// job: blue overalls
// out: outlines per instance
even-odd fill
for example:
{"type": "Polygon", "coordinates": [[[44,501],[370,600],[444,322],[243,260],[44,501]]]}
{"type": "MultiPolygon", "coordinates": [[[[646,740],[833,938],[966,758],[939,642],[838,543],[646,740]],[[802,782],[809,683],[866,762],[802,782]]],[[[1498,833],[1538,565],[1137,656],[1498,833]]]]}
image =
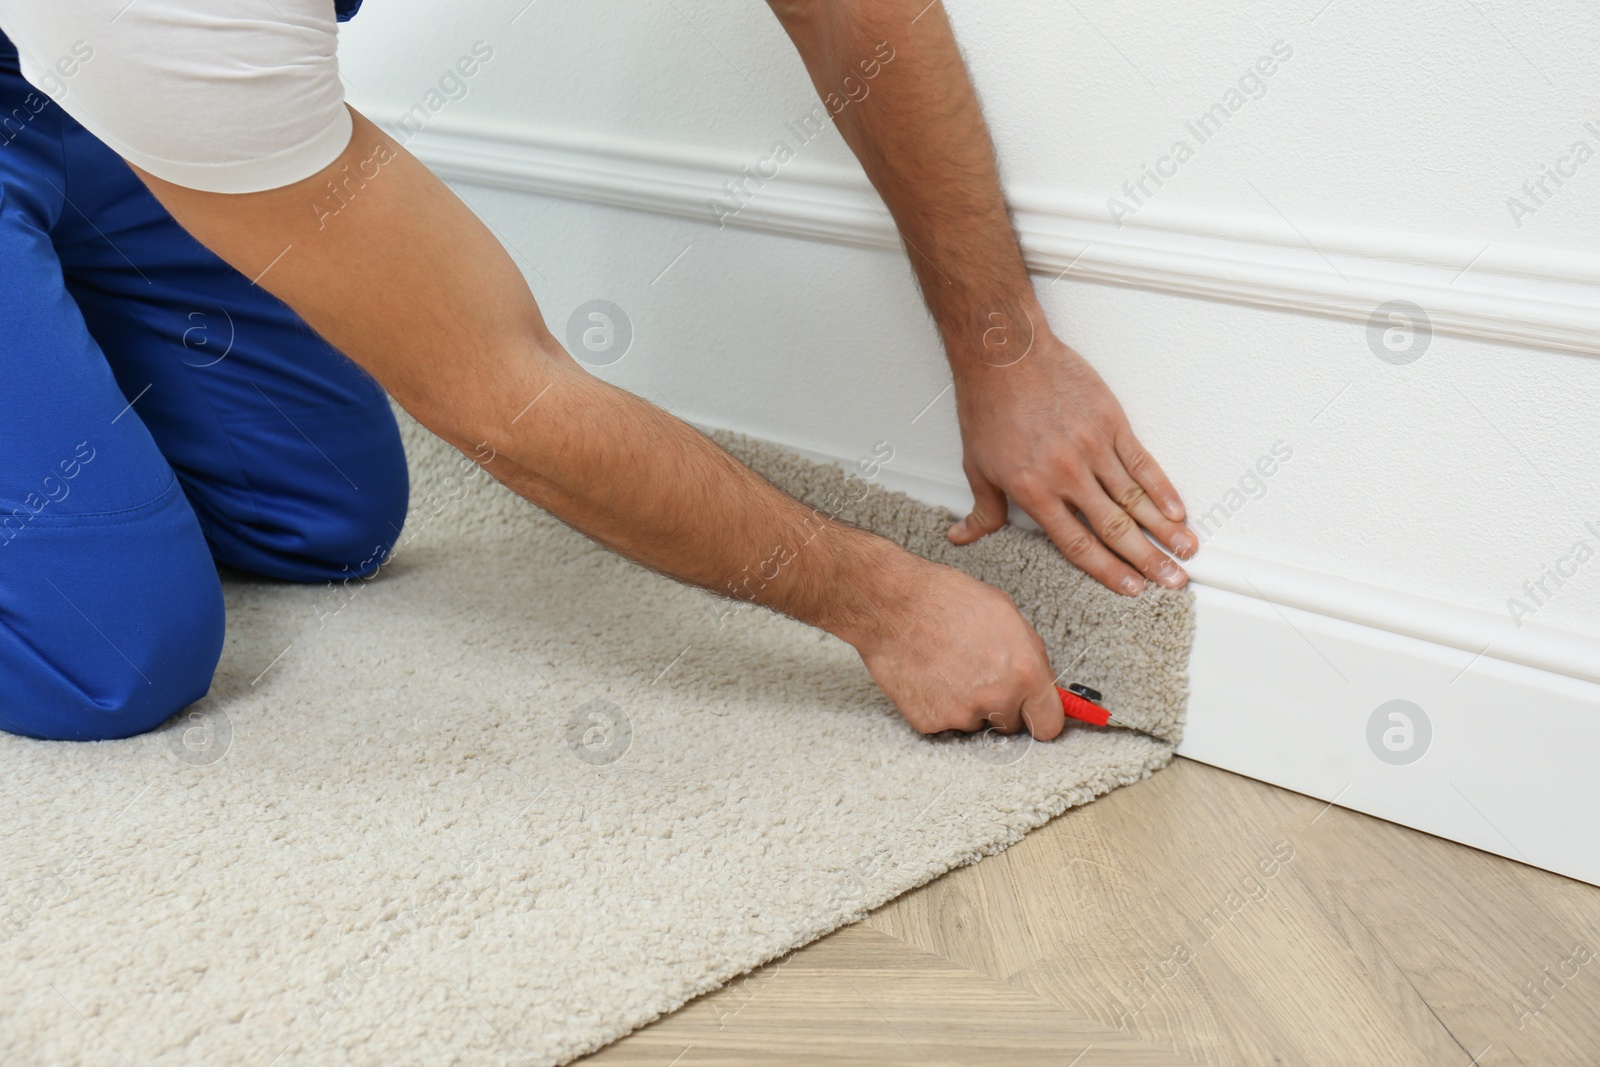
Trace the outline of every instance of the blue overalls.
{"type": "Polygon", "coordinates": [[[11,43],[0,36],[0,730],[45,739],[111,739],[150,730],[206,693],[223,644],[224,612],[216,562],[287,581],[314,582],[373,572],[396,543],[408,504],[407,465],[385,393],[370,376],[315,335],[293,312],[187,236],[119,158],[19,76],[11,43]]]}

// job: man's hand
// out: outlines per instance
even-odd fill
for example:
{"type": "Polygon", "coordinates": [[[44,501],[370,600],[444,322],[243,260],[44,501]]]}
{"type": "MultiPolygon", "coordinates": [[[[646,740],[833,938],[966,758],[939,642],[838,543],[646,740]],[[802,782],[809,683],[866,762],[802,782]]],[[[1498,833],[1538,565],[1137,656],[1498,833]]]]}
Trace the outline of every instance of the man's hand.
{"type": "Polygon", "coordinates": [[[974,496],[973,511],[949,530],[950,541],[967,545],[1006,524],[1009,498],[1032,517],[1072,562],[1110,589],[1135,597],[1145,589],[1145,579],[1176,589],[1187,581],[1183,570],[1143,536],[1145,530],[1186,560],[1198,549],[1198,539],[1183,523],[1185,508],[1171,483],[1134,434],[1124,411],[1096,371],[1079,355],[1049,332],[1040,318],[1037,330],[997,319],[983,333],[984,356],[960,362],[968,370],[957,382],[957,402],[964,447],[964,468],[974,496]]]}
{"type": "Polygon", "coordinates": [[[1040,523],[1070,560],[1114,590],[1135,596],[1145,587],[1137,572],[1172,588],[1184,584],[1182,569],[1142,538],[1141,526],[1186,559],[1199,543],[1181,524],[1185,513],[1169,482],[1137,441],[1119,404],[1093,369],[1050,333],[1034,293],[1007,210],[989,132],[942,5],[924,0],[768,0],[802,55],[817,91],[895,219],[955,374],[967,473],[976,499],[975,512],[951,531],[952,540],[965,544],[1004,524],[1008,496],[1040,523]],[[997,350],[995,340],[1008,335],[1011,349],[997,350]]]}
{"type": "Polygon", "coordinates": [[[1008,734],[1026,729],[1038,740],[1050,740],[1063,730],[1065,719],[1043,642],[1004,593],[954,569],[909,556],[898,558],[891,577],[877,583],[883,599],[877,602],[854,589],[840,591],[847,599],[854,592],[864,626],[838,631],[856,647],[873,678],[912,726],[924,735],[947,730],[974,731],[992,728],[1008,734]]]}

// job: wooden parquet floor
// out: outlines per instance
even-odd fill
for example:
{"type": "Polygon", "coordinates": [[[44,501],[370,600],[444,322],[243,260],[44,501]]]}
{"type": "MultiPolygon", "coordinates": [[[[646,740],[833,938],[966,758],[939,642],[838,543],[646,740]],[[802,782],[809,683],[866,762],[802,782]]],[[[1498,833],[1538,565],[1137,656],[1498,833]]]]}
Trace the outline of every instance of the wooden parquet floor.
{"type": "Polygon", "coordinates": [[[954,872],[581,1061],[586,1067],[827,1064],[1112,1067],[1116,1065],[1478,1065],[1482,1067],[1600,1065],[1600,889],[1193,762],[1180,760],[1155,776],[1062,816],[1003,853],[954,872]]]}

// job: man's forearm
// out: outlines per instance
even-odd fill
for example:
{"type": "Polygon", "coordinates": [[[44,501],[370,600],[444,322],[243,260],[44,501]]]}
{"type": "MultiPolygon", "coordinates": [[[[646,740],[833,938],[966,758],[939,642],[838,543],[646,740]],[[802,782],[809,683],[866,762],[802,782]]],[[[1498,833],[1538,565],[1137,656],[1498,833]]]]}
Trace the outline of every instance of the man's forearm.
{"type": "Polygon", "coordinates": [[[688,425],[639,398],[589,375],[556,350],[539,357],[544,366],[530,367],[525,394],[542,380],[549,386],[527,418],[513,420],[509,401],[481,422],[492,457],[484,466],[507,486],[612,549],[655,570],[734,599],[762,604],[827,630],[859,646],[868,636],[895,585],[895,574],[917,566],[914,559],[885,540],[833,520],[831,516],[788,497],[688,425]]]}
{"type": "Polygon", "coordinates": [[[888,206],[903,237],[932,315],[945,339],[957,379],[985,360],[984,334],[997,328],[1011,332],[1004,344],[1025,344],[1029,321],[1044,326],[1005,204],[989,132],[941,3],[924,0],[860,0],[851,4],[818,0],[771,0],[771,6],[795,43],[820,94],[842,103],[833,119],[888,206]],[[893,58],[883,63],[885,44],[893,58]]]}
{"type": "Polygon", "coordinates": [[[966,545],[1004,525],[1013,502],[1035,519],[1067,557],[1109,588],[1137,597],[1150,579],[1174,588],[1186,581],[1181,569],[1147,541],[1145,530],[1186,559],[1197,547],[1178,493],[1134,433],[1125,412],[1094,368],[1051,332],[1028,275],[1003,197],[990,134],[940,0],[768,0],[796,44],[838,127],[892,212],[942,339],[952,370],[963,443],[963,468],[973,492],[973,510],[948,532],[953,542],[966,545]]]}

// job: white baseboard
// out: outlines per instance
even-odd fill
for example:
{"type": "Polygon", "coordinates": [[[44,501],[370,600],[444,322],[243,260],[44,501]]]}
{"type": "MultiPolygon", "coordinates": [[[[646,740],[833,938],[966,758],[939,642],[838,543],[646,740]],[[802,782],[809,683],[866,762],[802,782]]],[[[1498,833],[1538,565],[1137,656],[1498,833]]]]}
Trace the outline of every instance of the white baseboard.
{"type": "MultiPolygon", "coordinates": [[[[1197,629],[1190,665],[1190,698],[1180,755],[1600,886],[1600,846],[1587,822],[1600,807],[1600,781],[1594,758],[1600,743],[1600,637],[1530,622],[1520,631],[1507,617],[1254,558],[1208,544],[1188,566],[1196,596],[1197,629]],[[1368,742],[1369,721],[1381,706],[1400,699],[1420,707],[1432,734],[1424,747],[1414,728],[1409,764],[1387,763],[1368,742]]],[[[878,480],[886,487],[961,513],[971,502],[966,487],[885,467],[878,480]]],[[[800,449],[811,460],[849,465],[846,458],[800,449]]],[[[1402,726],[1383,717],[1384,729],[1402,726]]]]}
{"type": "MultiPolygon", "coordinates": [[[[1197,631],[1190,666],[1191,693],[1185,737],[1180,754],[1366,813],[1595,884],[1600,884],[1600,850],[1589,820],[1600,807],[1600,777],[1594,773],[1595,752],[1600,750],[1600,684],[1459,649],[1373,626],[1196,583],[1197,631]],[[1401,699],[1421,708],[1432,730],[1425,749],[1412,733],[1416,762],[1391,766],[1369,743],[1369,721],[1382,705],[1401,699]]],[[[1402,721],[1380,716],[1397,746],[1406,745],[1402,721]]]]}
{"type": "MultiPolygon", "coordinates": [[[[1111,220],[1103,199],[1053,190],[1014,188],[1007,191],[1030,269],[1045,277],[1094,281],[1370,322],[1377,307],[1393,300],[1409,300],[1422,308],[1433,332],[1600,355],[1600,256],[1556,248],[1408,234],[1290,220],[1268,202],[1255,215],[1227,214],[1149,203],[1122,226],[1111,220]]],[[[794,159],[769,180],[743,176],[759,159],[695,146],[665,145],[567,130],[466,123],[444,117],[401,139],[424,162],[446,179],[687,218],[808,239],[895,249],[900,241],[886,210],[862,172],[794,159]],[[739,210],[717,212],[708,205],[719,200],[739,210]],[[728,182],[740,182],[743,192],[729,193],[728,182]]],[[[400,135],[394,116],[377,111],[374,116],[400,135]]]]}

